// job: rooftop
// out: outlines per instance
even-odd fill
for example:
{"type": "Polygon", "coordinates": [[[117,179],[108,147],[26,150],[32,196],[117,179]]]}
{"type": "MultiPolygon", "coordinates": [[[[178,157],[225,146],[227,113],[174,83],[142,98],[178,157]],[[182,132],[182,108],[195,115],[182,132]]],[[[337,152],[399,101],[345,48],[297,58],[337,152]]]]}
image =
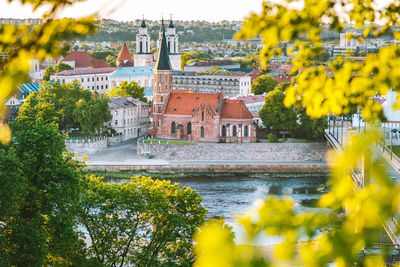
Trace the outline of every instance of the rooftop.
{"type": "Polygon", "coordinates": [[[125,67],[119,68],[109,77],[122,77],[141,76],[153,76],[154,74],[154,66],[135,66],[133,67],[125,67]]]}
{"type": "Polygon", "coordinates": [[[88,52],[84,51],[72,51],[61,61],[66,62],[75,62],[75,68],[105,68],[109,67],[107,63],[103,60],[98,60],[93,58],[88,52]]]}
{"type": "Polygon", "coordinates": [[[171,93],[166,111],[166,114],[175,115],[191,115],[198,106],[202,104],[206,105],[211,105],[215,111],[218,109],[218,105],[220,96],[220,94],[214,93],[195,93],[188,91],[178,90],[171,93]]]}
{"type": "Polygon", "coordinates": [[[244,103],[240,100],[234,100],[224,99],[221,118],[238,119],[252,119],[253,117],[248,109],[244,103]]]}
{"type": "Polygon", "coordinates": [[[59,73],[56,73],[51,76],[70,76],[83,75],[102,74],[107,73],[111,73],[117,70],[117,68],[95,68],[93,69],[86,69],[70,70],[66,70],[59,73]]]}

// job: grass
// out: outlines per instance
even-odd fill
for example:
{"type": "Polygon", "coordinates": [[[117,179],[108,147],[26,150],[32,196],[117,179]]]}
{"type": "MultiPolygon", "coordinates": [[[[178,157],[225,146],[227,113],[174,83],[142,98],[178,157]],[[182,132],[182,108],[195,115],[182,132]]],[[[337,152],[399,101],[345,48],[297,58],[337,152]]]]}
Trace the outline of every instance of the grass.
{"type": "Polygon", "coordinates": [[[150,139],[144,139],[144,143],[149,144],[169,144],[186,145],[191,145],[195,144],[194,142],[182,141],[168,140],[150,139]]]}

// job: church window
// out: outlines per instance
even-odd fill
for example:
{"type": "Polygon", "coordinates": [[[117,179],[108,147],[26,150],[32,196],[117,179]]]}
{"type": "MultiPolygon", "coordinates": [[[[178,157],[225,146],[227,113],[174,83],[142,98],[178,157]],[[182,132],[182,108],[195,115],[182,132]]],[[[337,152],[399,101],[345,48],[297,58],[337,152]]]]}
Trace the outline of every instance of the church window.
{"type": "Polygon", "coordinates": [[[202,125],[201,130],[201,138],[204,138],[204,128],[202,125]]]}
{"type": "Polygon", "coordinates": [[[171,134],[174,134],[172,135],[176,134],[176,126],[175,122],[172,122],[171,129],[171,134]]]}
{"type": "Polygon", "coordinates": [[[204,121],[204,111],[202,111],[202,121],[204,121]]]}
{"type": "Polygon", "coordinates": [[[140,42],[140,48],[139,53],[142,53],[142,42],[140,42]]]}
{"type": "Polygon", "coordinates": [[[163,96],[161,96],[161,102],[163,102],[163,96]]]}
{"type": "Polygon", "coordinates": [[[237,129],[236,126],[233,126],[233,136],[236,137],[237,136],[236,129],[237,129]]]}
{"type": "Polygon", "coordinates": [[[158,113],[161,113],[161,107],[159,105],[158,109],[158,113]]]}
{"type": "Polygon", "coordinates": [[[190,135],[192,134],[192,126],[190,121],[187,126],[187,134],[190,135]]]}
{"type": "Polygon", "coordinates": [[[226,127],[224,124],[222,127],[222,136],[225,137],[226,137],[226,127]]]}
{"type": "Polygon", "coordinates": [[[247,137],[248,137],[248,126],[246,125],[244,129],[244,136],[247,137]]]}

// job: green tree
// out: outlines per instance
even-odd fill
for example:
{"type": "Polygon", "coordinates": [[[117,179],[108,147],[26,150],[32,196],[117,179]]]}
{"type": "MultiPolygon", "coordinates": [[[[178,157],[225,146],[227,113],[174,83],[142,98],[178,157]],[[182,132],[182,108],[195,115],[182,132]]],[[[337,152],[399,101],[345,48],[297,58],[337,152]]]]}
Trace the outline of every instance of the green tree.
{"type": "Polygon", "coordinates": [[[214,59],[213,55],[211,54],[198,51],[192,51],[190,52],[186,52],[182,54],[181,59],[181,64],[182,68],[189,63],[199,61],[205,61],[214,59]]]}
{"type": "Polygon", "coordinates": [[[276,135],[282,130],[286,130],[293,131],[296,126],[296,113],[293,108],[289,108],[285,107],[284,102],[285,95],[282,91],[275,89],[268,94],[265,98],[265,102],[261,109],[259,113],[260,118],[267,129],[272,131],[276,135]]]}
{"type": "Polygon", "coordinates": [[[46,121],[51,121],[55,120],[58,124],[60,131],[68,131],[72,128],[78,128],[87,134],[93,134],[99,131],[103,123],[107,122],[111,119],[107,101],[104,97],[96,97],[89,91],[82,88],[79,82],[76,80],[69,84],[64,84],[44,82],[38,93],[31,94],[26,100],[26,105],[22,106],[19,112],[22,116],[27,116],[27,114],[36,114],[41,117],[46,121]],[[54,109],[47,109],[46,103],[51,103],[54,109]]]}
{"type": "Polygon", "coordinates": [[[79,220],[89,234],[91,241],[89,248],[90,255],[97,258],[99,262],[108,266],[122,266],[126,265],[145,266],[189,266],[194,262],[193,243],[193,236],[196,230],[205,220],[206,210],[200,206],[201,197],[194,191],[187,187],[180,188],[177,184],[172,184],[168,181],[155,181],[149,178],[132,177],[130,181],[118,184],[105,182],[98,178],[92,176],[87,179],[86,188],[83,192],[80,204],[79,220]]]}
{"type": "Polygon", "coordinates": [[[327,119],[326,117],[323,117],[315,119],[310,118],[306,113],[305,109],[303,108],[297,111],[297,113],[298,123],[296,127],[296,135],[299,137],[305,138],[311,140],[311,139],[316,140],[322,140],[324,136],[324,130],[328,128],[328,124],[327,119]]]}
{"type": "Polygon", "coordinates": [[[144,87],[140,87],[137,83],[133,81],[129,83],[127,81],[123,81],[120,85],[113,88],[108,91],[107,94],[110,98],[118,96],[119,97],[125,97],[130,96],[132,97],[140,100],[147,103],[147,98],[145,98],[144,93],[144,87]]]}
{"type": "Polygon", "coordinates": [[[70,65],[60,62],[53,66],[55,67],[49,66],[45,69],[44,77],[43,75],[43,80],[48,81],[50,80],[50,76],[56,73],[63,72],[61,71],[67,70],[71,70],[73,69],[70,65]]]}
{"type": "Polygon", "coordinates": [[[275,90],[274,89],[278,83],[278,80],[273,77],[269,75],[262,75],[254,80],[251,87],[251,92],[257,95],[267,93],[273,90],[275,90]]]}
{"type": "MultiPolygon", "coordinates": [[[[82,265],[85,261],[85,255],[84,244],[74,229],[75,221],[75,205],[80,191],[81,163],[73,159],[71,154],[65,153],[65,136],[59,133],[57,126],[54,121],[46,121],[34,113],[30,113],[25,116],[18,116],[11,126],[13,131],[13,142],[6,146],[0,147],[0,182],[0,235],[0,263],[13,266],[61,266],[82,265]]],[[[43,109],[52,110],[51,104],[43,103],[43,109]]]]}
{"type": "Polygon", "coordinates": [[[83,99],[79,99],[75,104],[75,108],[73,112],[74,121],[80,125],[80,128],[84,134],[89,135],[93,133],[100,132],[104,123],[111,120],[111,115],[108,106],[108,98],[101,96],[95,98],[91,98],[88,100],[83,99]]]}

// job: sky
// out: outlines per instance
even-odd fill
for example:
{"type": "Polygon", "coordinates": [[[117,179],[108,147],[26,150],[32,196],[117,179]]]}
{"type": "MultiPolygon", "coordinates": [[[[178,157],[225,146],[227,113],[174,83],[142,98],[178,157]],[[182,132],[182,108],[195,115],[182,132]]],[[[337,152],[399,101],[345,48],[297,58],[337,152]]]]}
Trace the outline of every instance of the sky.
{"type": "MultiPolygon", "coordinates": [[[[162,17],[169,19],[171,13],[174,20],[203,20],[217,22],[223,20],[242,20],[252,12],[261,12],[262,0],[139,0],[87,0],[84,2],[75,4],[74,6],[64,9],[57,17],[71,17],[75,18],[90,15],[97,12],[101,18],[109,18],[121,21],[128,21],[144,17],[151,20],[158,20],[162,17]]],[[[0,0],[0,18],[33,18],[40,17],[46,9],[42,9],[32,14],[32,8],[28,5],[21,5],[17,0],[10,4],[5,0],[0,0]]]]}

